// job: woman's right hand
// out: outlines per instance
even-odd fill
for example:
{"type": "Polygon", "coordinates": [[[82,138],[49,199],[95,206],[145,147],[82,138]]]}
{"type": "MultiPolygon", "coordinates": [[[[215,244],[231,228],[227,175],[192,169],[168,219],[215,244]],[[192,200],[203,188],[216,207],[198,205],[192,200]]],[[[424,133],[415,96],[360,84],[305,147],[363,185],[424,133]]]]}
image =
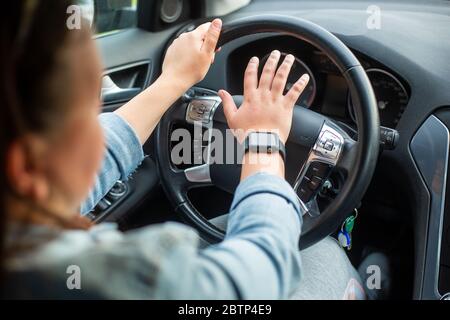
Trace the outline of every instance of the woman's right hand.
{"type": "Polygon", "coordinates": [[[257,57],[253,57],[248,64],[245,72],[244,81],[244,101],[238,110],[230,94],[224,90],[218,91],[223,103],[224,112],[227,119],[228,125],[235,133],[239,141],[242,142],[247,134],[252,131],[270,131],[275,132],[279,135],[281,142],[286,143],[291,128],[294,105],[305,88],[309,80],[309,76],[305,73],[293,86],[285,96],[283,93],[290,71],[295,59],[293,55],[287,55],[283,62],[277,70],[278,65],[281,54],[278,50],[274,50],[271,54],[265,65],[258,84],[258,71],[259,61],[257,57]]]}

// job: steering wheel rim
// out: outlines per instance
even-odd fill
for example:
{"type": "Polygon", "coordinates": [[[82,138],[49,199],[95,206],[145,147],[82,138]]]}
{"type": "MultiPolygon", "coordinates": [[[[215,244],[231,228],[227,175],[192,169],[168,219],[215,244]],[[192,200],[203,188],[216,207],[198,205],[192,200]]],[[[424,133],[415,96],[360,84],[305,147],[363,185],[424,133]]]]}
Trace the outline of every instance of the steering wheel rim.
{"type": "MultiPolygon", "coordinates": [[[[337,66],[347,82],[354,106],[358,133],[358,140],[352,149],[349,169],[345,183],[337,196],[319,216],[315,218],[312,226],[302,232],[300,240],[300,249],[306,248],[327,236],[336,230],[347,216],[360,202],[369,184],[375,170],[379,149],[379,117],[374,93],[369,80],[363,68],[350,49],[331,33],[319,26],[304,19],[275,15],[259,15],[225,22],[218,46],[222,46],[231,41],[243,36],[251,34],[273,32],[279,34],[292,36],[302,41],[306,41],[320,50],[337,66]]],[[[186,108],[178,107],[183,102],[178,102],[165,114],[156,131],[156,151],[158,168],[163,188],[168,196],[175,206],[177,212],[183,216],[211,242],[221,241],[225,233],[213,225],[196,210],[187,197],[187,193],[181,191],[185,183],[182,176],[170,164],[169,140],[168,136],[173,119],[185,119],[186,113],[186,108]]]]}

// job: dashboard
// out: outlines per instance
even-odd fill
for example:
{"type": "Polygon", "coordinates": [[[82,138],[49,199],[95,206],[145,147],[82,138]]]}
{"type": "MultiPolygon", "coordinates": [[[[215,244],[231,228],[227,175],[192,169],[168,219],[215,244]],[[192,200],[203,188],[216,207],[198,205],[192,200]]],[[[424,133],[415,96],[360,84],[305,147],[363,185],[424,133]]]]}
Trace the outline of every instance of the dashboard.
{"type": "MultiPolygon", "coordinates": [[[[238,48],[230,53],[228,64],[228,83],[232,94],[243,94],[243,77],[247,62],[252,56],[258,56],[260,60],[260,73],[270,52],[275,49],[280,50],[282,54],[281,62],[284,56],[291,54],[295,56],[295,61],[286,85],[285,92],[289,89],[302,74],[307,73],[311,78],[305,90],[297,102],[297,105],[308,108],[347,124],[353,126],[356,122],[352,99],[344,78],[333,62],[325,55],[307,43],[302,43],[295,39],[288,36],[269,35],[238,48]]],[[[395,129],[408,103],[410,94],[410,88],[407,82],[392,70],[380,63],[358,52],[354,52],[363,65],[372,84],[377,101],[380,117],[380,122],[382,126],[395,129]]]]}

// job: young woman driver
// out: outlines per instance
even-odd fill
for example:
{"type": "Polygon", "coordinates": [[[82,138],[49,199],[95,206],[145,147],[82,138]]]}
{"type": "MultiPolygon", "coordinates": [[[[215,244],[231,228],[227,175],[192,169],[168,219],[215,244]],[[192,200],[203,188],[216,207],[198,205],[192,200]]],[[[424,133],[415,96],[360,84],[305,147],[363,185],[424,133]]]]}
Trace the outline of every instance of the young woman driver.
{"type": "MultiPolygon", "coordinates": [[[[89,210],[118,178],[127,179],[143,159],[142,145],[147,140],[163,114],[179,96],[205,76],[214,58],[217,40],[221,30],[221,21],[217,19],[179,37],[168,49],[159,78],[138,96],[115,112],[99,115],[101,108],[100,94],[102,79],[102,66],[88,27],[71,31],[66,28],[66,9],[72,2],[65,0],[23,0],[10,3],[10,10],[3,10],[0,19],[1,90],[0,95],[1,120],[0,157],[2,244],[2,289],[7,298],[213,299],[304,298],[364,298],[357,274],[335,241],[328,239],[302,253],[302,264],[298,247],[302,213],[293,190],[284,179],[284,162],[279,154],[251,154],[259,160],[255,165],[244,160],[241,180],[230,209],[226,238],[222,243],[202,249],[198,248],[199,239],[195,231],[181,224],[167,223],[124,233],[106,224],[92,227],[89,221],[80,215],[80,204],[84,202],[83,211],[89,210]],[[71,270],[80,271],[79,288],[71,290],[69,278],[71,270]]],[[[280,140],[285,142],[290,131],[293,107],[308,81],[304,74],[285,96],[283,90],[294,58],[289,54],[277,70],[280,52],[273,51],[259,80],[257,74],[259,60],[255,57],[249,61],[245,74],[245,103],[237,110],[228,92],[220,91],[229,127],[246,131],[268,128],[278,129],[280,140]]]]}

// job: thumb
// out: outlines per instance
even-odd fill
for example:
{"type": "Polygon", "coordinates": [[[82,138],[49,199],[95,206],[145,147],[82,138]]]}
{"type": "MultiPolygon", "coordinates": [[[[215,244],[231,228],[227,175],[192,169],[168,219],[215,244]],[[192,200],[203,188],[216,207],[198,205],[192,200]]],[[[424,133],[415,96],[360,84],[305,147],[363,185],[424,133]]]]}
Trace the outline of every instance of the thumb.
{"type": "Polygon", "coordinates": [[[222,26],[222,22],[220,19],[216,19],[214,20],[213,20],[209,27],[208,31],[206,33],[203,45],[202,44],[202,49],[206,51],[207,53],[212,54],[216,51],[216,47],[220,34],[222,26]]]}
{"type": "Polygon", "coordinates": [[[220,90],[218,93],[220,98],[221,98],[225,116],[230,127],[230,122],[231,122],[234,115],[237,111],[237,108],[232,97],[228,92],[224,90],[220,90]]]}

